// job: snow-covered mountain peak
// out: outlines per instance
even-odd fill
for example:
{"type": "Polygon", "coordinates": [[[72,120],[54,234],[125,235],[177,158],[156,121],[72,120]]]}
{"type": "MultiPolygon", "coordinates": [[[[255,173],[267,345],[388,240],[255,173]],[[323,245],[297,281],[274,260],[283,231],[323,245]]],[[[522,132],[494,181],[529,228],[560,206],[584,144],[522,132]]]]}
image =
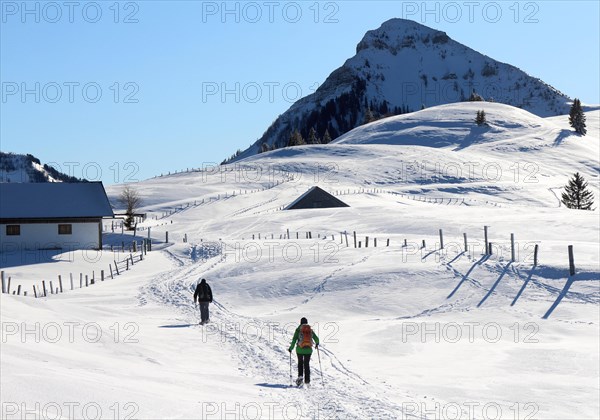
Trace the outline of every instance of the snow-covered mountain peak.
{"type": "Polygon", "coordinates": [[[395,18],[385,22],[377,29],[368,31],[357,47],[357,54],[363,50],[371,48],[390,51],[394,56],[401,48],[414,48],[417,43],[428,44],[445,44],[451,39],[445,32],[439,31],[410,20],[395,18]]]}
{"type": "Polygon", "coordinates": [[[266,151],[288,146],[293,132],[298,131],[307,143],[327,143],[369,121],[393,115],[406,114],[438,105],[468,101],[473,95],[477,98],[518,107],[541,117],[568,114],[570,98],[551,86],[511,65],[497,61],[454,40],[446,33],[406,19],[392,19],[385,22],[378,28],[367,32],[357,46],[357,54],[333,71],[316,92],[299,100],[273,122],[260,139],[246,150],[233,156],[233,160],[238,160],[266,151]]]}

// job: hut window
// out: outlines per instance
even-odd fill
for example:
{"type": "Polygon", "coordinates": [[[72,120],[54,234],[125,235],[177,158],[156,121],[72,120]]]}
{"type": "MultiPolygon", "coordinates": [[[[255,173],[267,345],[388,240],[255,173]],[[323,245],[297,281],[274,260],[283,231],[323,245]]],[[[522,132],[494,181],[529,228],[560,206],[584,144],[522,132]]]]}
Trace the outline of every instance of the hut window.
{"type": "Polygon", "coordinates": [[[71,235],[72,233],[72,225],[70,224],[59,224],[58,227],[58,234],[61,235],[71,235]]]}
{"type": "Polygon", "coordinates": [[[19,236],[20,234],[20,225],[7,225],[6,228],[6,235],[9,236],[19,236]]]}

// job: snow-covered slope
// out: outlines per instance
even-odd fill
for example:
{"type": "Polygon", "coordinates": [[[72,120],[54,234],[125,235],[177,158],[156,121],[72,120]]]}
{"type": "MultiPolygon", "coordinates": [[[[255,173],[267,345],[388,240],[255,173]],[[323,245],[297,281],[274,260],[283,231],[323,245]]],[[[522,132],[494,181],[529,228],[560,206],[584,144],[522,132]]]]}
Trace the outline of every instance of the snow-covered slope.
{"type": "Polygon", "coordinates": [[[500,143],[510,139],[515,144],[519,143],[521,149],[545,144],[550,145],[548,141],[553,138],[557,141],[562,137],[573,135],[573,130],[562,130],[557,124],[518,108],[498,103],[478,102],[467,102],[438,106],[408,114],[391,117],[358,127],[337,139],[334,144],[377,144],[414,145],[432,147],[442,147],[465,148],[481,143],[486,143],[485,147],[493,150],[497,145],[489,145],[490,142],[500,143]],[[474,122],[478,110],[485,110],[487,125],[477,126],[474,122]]]}
{"type": "MultiPolygon", "coordinates": [[[[600,415],[598,399],[600,312],[599,211],[575,211],[562,207],[556,195],[575,170],[584,175],[599,200],[599,111],[587,112],[588,136],[571,135],[565,116],[543,119],[524,111],[497,104],[486,104],[490,130],[471,134],[467,120],[474,118],[472,104],[445,105],[361,127],[333,144],[276,150],[206,172],[190,172],[154,178],[133,185],[144,198],[149,220],[139,225],[138,239],[150,235],[155,245],[144,261],[113,280],[40,300],[2,295],[0,309],[5,332],[0,357],[2,401],[22,413],[21,403],[27,408],[55,403],[66,412],[69,402],[96,403],[106,418],[133,413],[139,418],[493,418],[594,419],[600,415]],[[291,360],[286,350],[299,317],[306,315],[321,339],[320,353],[312,358],[313,377],[311,390],[289,388],[291,360]],[[279,210],[315,184],[339,196],[350,208],[283,211],[279,210]],[[203,276],[211,284],[215,297],[209,326],[198,327],[190,290],[203,276]],[[569,276],[567,245],[574,245],[576,276],[569,276]],[[483,255],[483,226],[487,226],[493,254],[483,255]],[[402,143],[414,131],[428,134],[427,141],[402,143]],[[511,261],[510,234],[515,234],[515,261],[511,261]],[[43,339],[24,334],[37,326],[43,339]],[[535,245],[539,246],[538,265],[532,264],[535,245]],[[52,343],[57,324],[63,338],[52,343]],[[362,247],[353,247],[353,231],[362,247]],[[444,248],[440,245],[439,228],[443,230],[444,248]],[[74,325],[73,341],[67,332],[74,325]]],[[[123,257],[106,249],[98,259],[85,255],[58,254],[32,264],[23,264],[21,254],[2,258],[4,274],[28,290],[43,279],[106,268],[106,263],[123,257]]],[[[105,243],[119,245],[133,239],[131,235],[107,232],[105,243]]],[[[109,196],[117,197],[123,186],[109,186],[109,196]]]]}
{"type": "Polygon", "coordinates": [[[405,113],[436,105],[466,101],[474,90],[485,99],[518,107],[543,117],[564,114],[568,111],[568,97],[542,81],[528,75],[516,67],[495,60],[451,39],[447,34],[409,20],[391,19],[375,30],[369,31],[357,46],[357,53],[331,74],[315,93],[301,99],[275,120],[262,137],[248,149],[234,159],[238,160],[260,152],[265,148],[272,149],[286,146],[291,132],[298,129],[306,140],[311,127],[315,129],[319,138],[323,137],[326,129],[333,139],[363,123],[367,107],[376,116],[405,113]]]}
{"type": "Polygon", "coordinates": [[[19,154],[0,152],[0,182],[14,182],[18,183],[23,182],[80,182],[81,180],[75,177],[64,174],[51,167],[46,164],[42,164],[38,158],[30,154],[23,155],[19,154]]]}

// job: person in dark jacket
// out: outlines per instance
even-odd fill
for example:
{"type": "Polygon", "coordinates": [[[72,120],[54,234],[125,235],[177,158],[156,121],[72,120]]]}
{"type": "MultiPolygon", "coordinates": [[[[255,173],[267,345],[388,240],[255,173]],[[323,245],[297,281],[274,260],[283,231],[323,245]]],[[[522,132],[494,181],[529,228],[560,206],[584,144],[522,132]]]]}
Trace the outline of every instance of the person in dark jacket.
{"type": "Polygon", "coordinates": [[[298,359],[298,377],[296,380],[296,385],[300,386],[303,380],[308,387],[310,383],[310,359],[313,351],[312,347],[314,342],[316,348],[319,344],[319,339],[310,326],[309,326],[306,317],[301,318],[300,326],[296,329],[290,346],[288,350],[290,353],[296,344],[296,352],[298,359]]]}
{"type": "Polygon", "coordinates": [[[204,278],[197,286],[194,295],[194,303],[198,301],[200,309],[201,316],[201,320],[200,324],[202,325],[205,323],[209,322],[209,304],[212,303],[213,299],[212,291],[209,285],[204,278]]]}

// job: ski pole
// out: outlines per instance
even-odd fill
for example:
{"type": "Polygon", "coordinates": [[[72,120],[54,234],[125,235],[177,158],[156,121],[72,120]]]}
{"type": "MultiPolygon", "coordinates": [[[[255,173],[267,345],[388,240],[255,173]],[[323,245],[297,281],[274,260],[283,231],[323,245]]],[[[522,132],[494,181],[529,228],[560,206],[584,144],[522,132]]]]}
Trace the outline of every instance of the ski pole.
{"type": "Polygon", "coordinates": [[[318,356],[319,363],[323,387],[324,387],[324,383],[322,367],[321,362],[320,354],[318,345],[317,344],[316,348],[318,356]]]}
{"type": "Polygon", "coordinates": [[[293,386],[292,371],[292,360],[291,351],[289,351],[289,359],[290,377],[290,386],[293,386]]]}

